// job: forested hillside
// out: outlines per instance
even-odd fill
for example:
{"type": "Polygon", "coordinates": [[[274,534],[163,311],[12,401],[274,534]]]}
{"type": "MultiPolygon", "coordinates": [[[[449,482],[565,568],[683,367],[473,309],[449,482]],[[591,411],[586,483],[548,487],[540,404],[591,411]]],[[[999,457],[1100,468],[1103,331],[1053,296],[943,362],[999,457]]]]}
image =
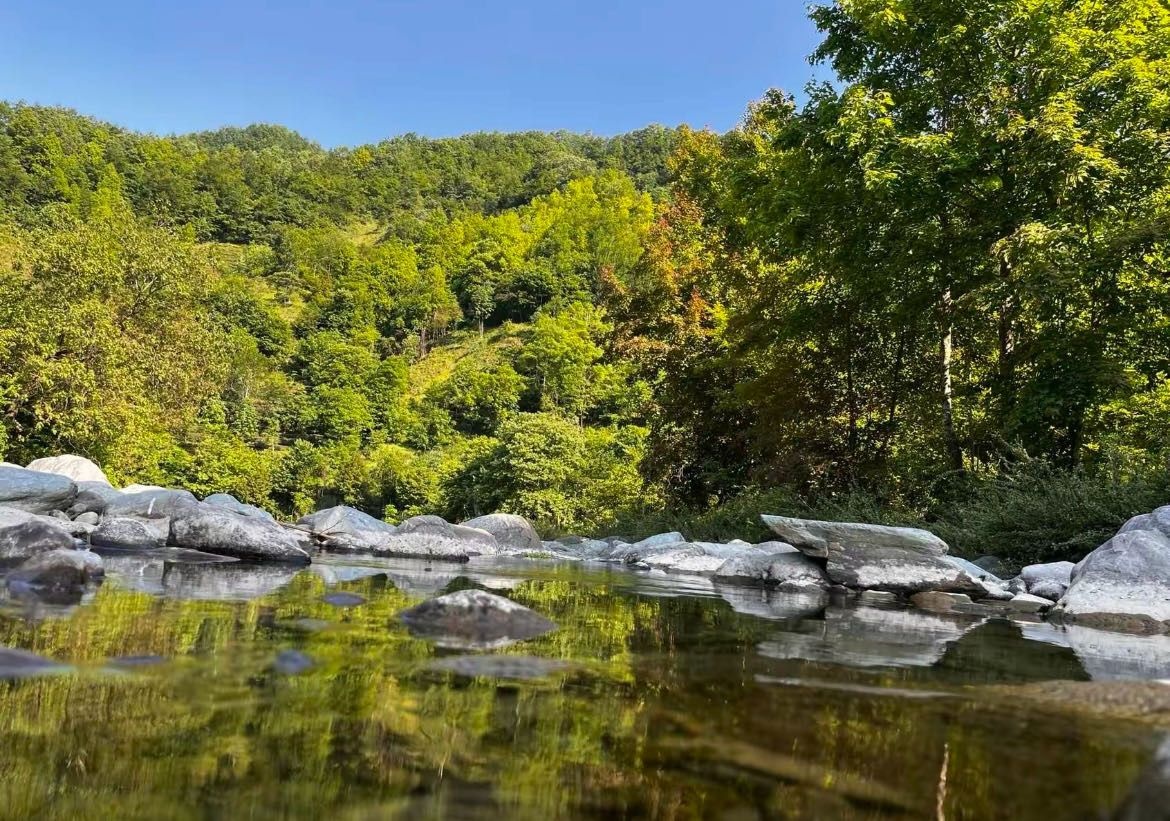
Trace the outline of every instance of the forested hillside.
{"type": "Polygon", "coordinates": [[[1170,181],[1170,14],[1157,0],[993,0],[975,5],[927,0],[840,0],[811,12],[825,39],[814,58],[832,67],[837,82],[809,88],[805,104],[775,90],[749,107],[742,126],[727,135],[652,127],[616,138],[532,133],[432,140],[410,135],[352,149],[325,150],[291,131],[266,125],[168,138],[136,134],[59,109],[0,105],[0,451],[12,462],[65,451],[90,455],[118,479],[225,492],[288,514],[338,500],[390,518],[435,511],[453,519],[499,508],[525,514],[554,530],[592,530],[682,519],[697,533],[745,529],[757,507],[929,524],[962,548],[1031,557],[1079,554],[1130,514],[1166,502],[1170,393],[1170,280],[1167,275],[1170,181]]]}

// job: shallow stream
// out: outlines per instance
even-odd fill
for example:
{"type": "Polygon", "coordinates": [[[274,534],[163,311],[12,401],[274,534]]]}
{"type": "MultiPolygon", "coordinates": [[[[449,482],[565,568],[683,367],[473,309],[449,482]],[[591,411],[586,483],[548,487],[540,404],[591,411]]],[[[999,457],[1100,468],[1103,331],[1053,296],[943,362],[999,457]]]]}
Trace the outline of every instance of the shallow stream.
{"type": "Polygon", "coordinates": [[[23,656],[0,655],[0,806],[5,817],[189,819],[224,818],[700,818],[729,819],[834,818],[1061,819],[1147,817],[1170,792],[1154,761],[1166,721],[1118,716],[1120,708],[1088,709],[1079,696],[1039,700],[1025,695],[1038,682],[1170,678],[1170,638],[1125,636],[1078,628],[822,602],[691,577],[527,563],[464,566],[388,560],[325,560],[306,569],[182,563],[130,555],[107,558],[107,582],[78,605],[6,599],[0,607],[0,645],[33,652],[59,664],[40,668],[23,656]],[[470,586],[485,587],[527,605],[560,625],[554,633],[490,652],[452,651],[410,636],[395,614],[427,597],[470,586]]]}

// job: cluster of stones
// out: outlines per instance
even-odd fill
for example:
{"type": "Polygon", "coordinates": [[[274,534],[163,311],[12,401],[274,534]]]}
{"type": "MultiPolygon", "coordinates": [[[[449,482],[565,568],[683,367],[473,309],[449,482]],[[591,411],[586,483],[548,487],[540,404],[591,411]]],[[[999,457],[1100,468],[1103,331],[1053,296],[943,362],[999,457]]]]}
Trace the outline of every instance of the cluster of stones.
{"type": "Polygon", "coordinates": [[[543,548],[538,534],[525,519],[498,513],[458,525],[433,516],[412,517],[395,527],[346,506],[319,511],[293,524],[277,522],[270,513],[223,493],[199,499],[188,491],[135,484],[117,490],[94,462],[76,455],[37,460],[24,467],[0,462],[0,562],[10,569],[4,582],[13,593],[74,594],[103,577],[103,555],[129,551],[158,553],[165,548],[182,548],[188,557],[201,554],[238,562],[307,565],[319,551],[459,561],[481,556],[520,555],[543,548]]]}
{"type": "Polygon", "coordinates": [[[268,512],[221,493],[200,500],[187,491],[137,485],[116,490],[95,463],[78,456],[60,456],[19,466],[0,463],[0,562],[20,565],[5,577],[10,590],[75,590],[101,577],[103,560],[91,550],[151,551],[169,546],[244,562],[305,565],[318,551],[456,562],[497,558],[599,562],[654,572],[699,575],[734,584],[762,585],[793,594],[864,594],[864,600],[906,601],[933,611],[1049,613],[1050,617],[1108,627],[1163,633],[1170,625],[1170,506],[1130,520],[1114,537],[1076,565],[1064,562],[1029,566],[1009,581],[994,575],[988,567],[949,555],[948,545],[928,530],[764,516],[763,521],[778,538],[761,544],[693,542],[674,531],[632,543],[615,537],[601,540],[571,537],[545,542],[525,518],[497,513],[454,525],[437,516],[418,516],[393,525],[346,506],[318,511],[292,524],[277,522],[268,512]]]}
{"type": "Polygon", "coordinates": [[[907,603],[937,612],[1046,614],[1053,619],[1115,629],[1164,632],[1170,627],[1170,506],[1132,519],[1111,539],[1079,563],[1061,562],[1031,565],[1009,580],[991,573],[995,560],[976,563],[949,554],[947,543],[922,529],[808,520],[766,515],[762,520],[780,540],[751,545],[744,542],[717,543],[691,542],[678,532],[659,534],[631,544],[617,538],[595,540],[570,537],[545,544],[550,554],[560,558],[621,564],[649,571],[696,574],[724,581],[762,584],[792,593],[860,595],[862,603],[907,603]]]}

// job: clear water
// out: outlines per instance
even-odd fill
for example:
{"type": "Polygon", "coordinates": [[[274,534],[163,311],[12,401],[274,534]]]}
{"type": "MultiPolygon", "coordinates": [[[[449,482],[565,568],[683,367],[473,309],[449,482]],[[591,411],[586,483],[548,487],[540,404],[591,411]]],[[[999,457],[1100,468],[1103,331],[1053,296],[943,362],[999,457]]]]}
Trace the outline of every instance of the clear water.
{"type": "Polygon", "coordinates": [[[1125,637],[994,620],[831,605],[691,578],[527,563],[481,567],[349,559],[303,570],[186,564],[119,556],[104,586],[77,606],[7,600],[0,609],[0,645],[29,650],[70,666],[46,676],[0,669],[0,804],[4,817],[190,819],[219,818],[712,818],[716,819],[833,818],[1061,819],[1109,817],[1130,793],[1162,740],[1151,726],[1013,698],[996,685],[1063,679],[1170,676],[1170,639],[1125,637]],[[468,586],[489,587],[529,606],[559,623],[554,633],[490,653],[453,652],[411,637],[394,615],[426,597],[468,586]]]}

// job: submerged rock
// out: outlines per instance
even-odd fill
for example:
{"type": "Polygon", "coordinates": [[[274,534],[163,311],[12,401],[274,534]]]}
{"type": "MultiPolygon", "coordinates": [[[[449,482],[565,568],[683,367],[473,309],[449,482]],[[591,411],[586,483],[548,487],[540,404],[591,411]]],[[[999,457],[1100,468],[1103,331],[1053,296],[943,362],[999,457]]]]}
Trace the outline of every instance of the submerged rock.
{"type": "Polygon", "coordinates": [[[27,560],[7,575],[6,584],[10,590],[19,591],[29,590],[55,592],[79,591],[89,583],[101,578],[104,572],[102,559],[91,551],[72,549],[56,549],[41,553],[27,560]]]}
{"type": "Polygon", "coordinates": [[[351,607],[360,605],[366,602],[365,597],[354,593],[343,591],[336,591],[325,594],[322,598],[324,602],[337,607],[351,607]]]}
{"type": "Polygon", "coordinates": [[[530,680],[542,678],[569,669],[570,665],[566,662],[559,660],[525,656],[481,655],[468,655],[442,658],[433,661],[426,666],[430,670],[451,672],[458,675],[470,678],[481,677],[503,679],[530,680]]]}
{"type": "Polygon", "coordinates": [[[76,545],[76,541],[64,524],[52,519],[35,515],[19,509],[0,507],[0,561],[11,561],[27,559],[40,553],[57,549],[73,549],[76,545]]]}
{"type": "Polygon", "coordinates": [[[35,471],[19,467],[3,466],[0,470],[0,506],[38,514],[48,514],[56,510],[66,510],[70,508],[77,494],[77,487],[73,481],[63,476],[35,471]]]}
{"type": "Polygon", "coordinates": [[[302,569],[294,565],[284,564],[252,565],[234,561],[189,561],[164,559],[153,553],[125,554],[104,557],[107,575],[116,585],[157,596],[179,600],[248,601],[274,593],[292,581],[302,569]]]}
{"type": "Polygon", "coordinates": [[[512,514],[496,513],[467,520],[462,525],[491,533],[500,545],[525,550],[540,550],[543,546],[542,540],[535,528],[526,518],[512,514]]]}
{"type": "Polygon", "coordinates": [[[300,564],[310,564],[310,556],[301,546],[301,540],[296,534],[269,520],[242,516],[229,510],[199,503],[181,507],[172,519],[170,531],[171,542],[178,546],[246,560],[300,564]]]}
{"type": "Polygon", "coordinates": [[[313,668],[316,664],[315,660],[304,652],[297,650],[282,650],[275,658],[272,665],[274,671],[282,675],[298,675],[306,672],[313,668]]]}
{"type": "Polygon", "coordinates": [[[72,668],[49,659],[24,650],[5,647],[0,647],[0,679],[15,679],[70,672],[72,668]]]}
{"type": "Polygon", "coordinates": [[[1114,821],[1151,821],[1170,818],[1170,736],[1166,736],[1150,762],[1127,794],[1118,810],[1113,816],[1114,821]]]}
{"type": "Polygon", "coordinates": [[[398,614],[413,635],[434,640],[442,646],[485,649],[501,647],[548,633],[557,628],[554,623],[530,609],[506,598],[481,590],[470,589],[434,598],[398,614]]]}
{"type": "Polygon", "coordinates": [[[95,463],[87,458],[75,455],[61,455],[34,460],[27,465],[28,470],[53,474],[63,476],[76,482],[94,482],[109,485],[108,479],[100,467],[95,463]]]}

